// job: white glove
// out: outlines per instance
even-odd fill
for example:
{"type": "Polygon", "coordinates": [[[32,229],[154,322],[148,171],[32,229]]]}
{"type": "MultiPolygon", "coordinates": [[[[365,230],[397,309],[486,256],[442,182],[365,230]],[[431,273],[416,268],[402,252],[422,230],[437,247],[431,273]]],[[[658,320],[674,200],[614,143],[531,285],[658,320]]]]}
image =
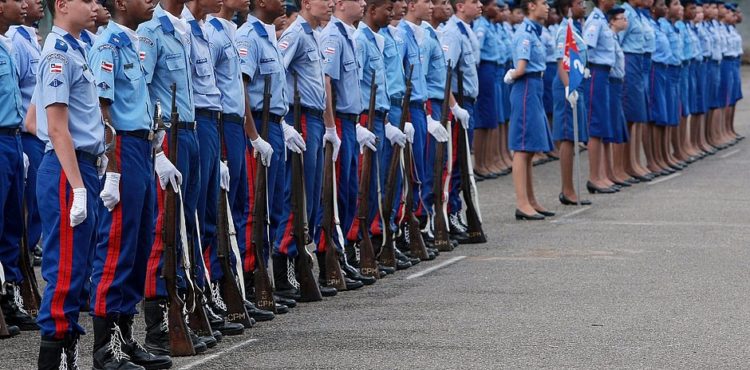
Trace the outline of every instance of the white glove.
{"type": "Polygon", "coordinates": [[[281,124],[283,132],[284,140],[287,148],[292,151],[296,153],[301,153],[306,150],[306,145],[302,137],[292,126],[288,124],[284,121],[282,121],[281,124]]]}
{"type": "Polygon", "coordinates": [[[404,148],[406,140],[406,135],[397,128],[390,123],[385,124],[385,135],[387,139],[391,142],[391,145],[398,145],[404,148]]]}
{"type": "Polygon", "coordinates": [[[363,126],[359,125],[356,125],[356,134],[357,140],[360,146],[360,151],[361,153],[366,145],[369,148],[374,152],[378,151],[377,150],[376,146],[377,140],[377,136],[363,126]]]}
{"type": "Polygon", "coordinates": [[[569,87],[565,87],[566,98],[567,100],[570,104],[572,108],[575,108],[577,104],[579,96],[578,92],[576,91],[569,92],[569,87]]]}
{"type": "Polygon", "coordinates": [[[108,164],[108,157],[104,154],[103,154],[99,157],[100,159],[100,163],[98,167],[97,166],[98,178],[102,178],[106,172],[106,171],[108,164]]]}
{"type": "Polygon", "coordinates": [[[427,123],[427,127],[428,131],[433,137],[437,142],[447,142],[449,137],[447,130],[443,127],[439,121],[433,119],[431,116],[427,115],[426,117],[427,123]]]}
{"type": "Polygon", "coordinates": [[[591,77],[590,70],[588,68],[584,68],[583,78],[586,79],[587,79],[591,77]]]}
{"type": "Polygon", "coordinates": [[[111,172],[107,172],[103,189],[100,194],[100,197],[103,202],[104,206],[111,212],[115,208],[116,204],[120,202],[120,197],[119,184],[121,176],[119,173],[111,172]]]}
{"type": "Polygon", "coordinates": [[[23,153],[23,157],[24,173],[24,178],[25,180],[28,176],[28,169],[30,164],[29,159],[26,153],[23,153]]]}
{"type": "Polygon", "coordinates": [[[513,75],[514,75],[516,70],[515,69],[511,69],[506,72],[506,73],[503,80],[506,84],[512,84],[514,81],[513,75]]]}
{"type": "Polygon", "coordinates": [[[459,120],[461,124],[464,129],[468,129],[469,127],[469,123],[470,117],[468,111],[460,107],[457,103],[453,105],[450,109],[453,114],[455,118],[459,120]]]}
{"type": "Polygon", "coordinates": [[[220,188],[228,192],[229,191],[230,183],[230,176],[228,167],[224,161],[220,162],[220,188]]]}
{"type": "Polygon", "coordinates": [[[179,191],[179,186],[181,185],[182,177],[181,173],[176,168],[162,152],[156,154],[154,162],[155,166],[155,171],[159,179],[162,190],[165,190],[168,182],[172,185],[173,189],[177,192],[179,191]]]}
{"type": "Polygon", "coordinates": [[[257,158],[259,155],[262,164],[269,168],[274,151],[270,144],[258,136],[258,138],[250,141],[252,146],[254,150],[254,156],[257,158]]]}
{"type": "Polygon", "coordinates": [[[74,227],[82,223],[86,219],[87,215],[87,198],[87,193],[86,189],[82,187],[83,188],[73,188],[73,200],[69,215],[70,221],[70,226],[74,227]]]}
{"type": "Polygon", "coordinates": [[[404,127],[404,133],[408,142],[413,144],[414,140],[415,130],[412,123],[407,121],[406,120],[404,127]]]}
{"type": "Polygon", "coordinates": [[[325,133],[323,138],[324,146],[326,142],[332,143],[333,149],[333,153],[332,158],[334,162],[337,160],[338,153],[341,145],[341,141],[337,134],[336,127],[325,127],[325,133]]]}
{"type": "Polygon", "coordinates": [[[154,136],[152,140],[151,141],[152,150],[157,150],[157,149],[162,147],[163,142],[166,135],[166,131],[164,130],[158,130],[154,132],[154,136]]]}

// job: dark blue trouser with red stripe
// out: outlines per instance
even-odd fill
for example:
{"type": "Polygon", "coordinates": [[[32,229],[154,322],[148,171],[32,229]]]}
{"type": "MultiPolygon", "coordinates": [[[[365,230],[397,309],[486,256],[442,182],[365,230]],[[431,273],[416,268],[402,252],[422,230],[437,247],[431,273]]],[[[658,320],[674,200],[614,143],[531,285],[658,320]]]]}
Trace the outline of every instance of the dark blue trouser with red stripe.
{"type": "MultiPolygon", "coordinates": [[[[437,143],[432,136],[428,134],[426,140],[425,157],[426,161],[425,176],[422,185],[422,201],[425,208],[430,214],[434,214],[434,197],[433,186],[436,179],[434,172],[434,165],[436,154],[436,149],[437,143]]],[[[432,99],[427,102],[427,112],[434,119],[439,121],[442,116],[442,100],[432,99]]],[[[446,161],[443,165],[445,172],[448,158],[447,155],[447,144],[445,148],[444,160],[446,161]]],[[[444,176],[443,172],[437,176],[444,176]]],[[[452,150],[455,151],[455,145],[452,150]]],[[[450,128],[450,120],[449,125],[450,128]]]]}
{"type": "Polygon", "coordinates": [[[0,257],[0,261],[4,268],[6,280],[10,282],[19,282],[23,280],[18,264],[19,254],[18,250],[20,244],[22,228],[21,218],[23,189],[24,179],[23,180],[24,169],[21,139],[19,135],[0,135],[0,211],[0,257]]]}
{"type": "Polygon", "coordinates": [[[410,115],[409,120],[412,124],[415,130],[414,141],[412,145],[413,149],[413,159],[415,170],[415,184],[413,184],[414,200],[413,209],[416,215],[420,216],[424,214],[423,204],[421,200],[423,189],[426,189],[423,184],[419,184],[425,180],[425,172],[428,165],[425,161],[425,149],[428,133],[427,129],[426,114],[422,103],[412,102],[409,111],[410,115]]]}
{"type": "MultiPolygon", "coordinates": [[[[376,146],[377,150],[372,156],[370,167],[370,171],[369,192],[367,196],[367,204],[368,210],[366,222],[369,226],[369,231],[371,235],[382,235],[382,226],[380,222],[380,216],[379,208],[380,196],[379,188],[384,190],[385,182],[385,177],[384,168],[388,165],[383,163],[382,154],[386,145],[390,146],[390,142],[386,142],[383,118],[377,117],[373,120],[373,131],[378,141],[376,146]]],[[[355,213],[351,226],[347,232],[347,240],[356,241],[361,239],[360,221],[357,217],[359,210],[359,202],[357,202],[355,213]]],[[[362,169],[362,160],[360,155],[357,169],[358,181],[361,185],[362,169]]],[[[366,128],[369,115],[363,113],[360,116],[360,120],[359,124],[366,128]]]]}
{"type": "MultiPolygon", "coordinates": [[[[200,155],[200,169],[201,177],[197,209],[202,251],[195,244],[196,282],[199,287],[204,287],[205,281],[204,262],[206,267],[210,271],[214,268],[220,271],[220,263],[211,263],[211,261],[219,262],[216,253],[216,229],[218,214],[218,198],[220,187],[220,149],[218,129],[218,117],[209,117],[196,114],[198,136],[200,155]]],[[[196,217],[191,214],[186,217],[196,217]]]]}
{"type": "Polygon", "coordinates": [[[45,144],[35,136],[24,132],[21,137],[23,148],[23,152],[28,155],[29,163],[28,174],[26,179],[25,192],[25,199],[27,210],[27,229],[28,247],[33,250],[39,242],[41,235],[41,222],[35,194],[36,190],[37,172],[44,154],[45,144]]]}
{"type": "MultiPolygon", "coordinates": [[[[200,162],[197,134],[195,130],[180,129],[178,136],[178,158],[176,167],[182,175],[182,182],[180,189],[182,195],[186,224],[188,241],[192,240],[196,242],[196,234],[195,213],[197,208],[201,175],[199,170],[200,162]]],[[[145,291],[144,295],[147,299],[167,296],[166,286],[161,272],[164,261],[163,256],[164,248],[162,239],[165,193],[161,188],[157,179],[153,182],[156,189],[156,203],[154,215],[155,220],[154,235],[154,240],[147,264],[145,291]]],[[[169,149],[168,145],[171,134],[169,132],[162,145],[165,155],[169,156],[169,149]]],[[[182,268],[178,268],[178,284],[184,288],[184,272],[182,268]]],[[[178,236],[178,246],[177,250],[178,262],[182,260],[182,248],[188,246],[182,246],[178,236]]],[[[201,269],[199,274],[204,274],[201,269]]]]}
{"type": "Polygon", "coordinates": [[[87,191],[87,218],[74,228],[70,227],[69,213],[73,200],[73,192],[55,153],[50,151],[45,154],[38,171],[36,195],[42,222],[43,245],[42,276],[47,284],[44,291],[37,321],[41,329],[42,338],[50,338],[63,339],[66,333],[76,332],[81,334],[86,331],[77,323],[81,304],[80,299],[85,281],[89,279],[88,271],[90,251],[96,246],[97,209],[99,202],[100,184],[94,163],[78,160],[78,164],[84,185],[87,191]]]}
{"type": "Polygon", "coordinates": [[[155,192],[153,167],[151,159],[151,145],[148,140],[127,136],[118,136],[115,155],[121,176],[120,181],[120,201],[111,212],[101,202],[97,202],[98,213],[97,242],[93,263],[91,298],[91,311],[95,316],[102,317],[113,314],[133,315],[137,313],[136,305],[142,300],[146,274],[146,261],[151,252],[154,237],[153,222],[155,192]]]}
{"type": "MultiPolygon", "coordinates": [[[[453,150],[452,157],[453,162],[450,183],[450,188],[448,206],[448,210],[449,214],[455,214],[460,212],[462,208],[462,202],[460,198],[461,184],[461,169],[460,164],[458,161],[458,148],[459,130],[462,128],[460,122],[456,121],[451,124],[453,130],[452,135],[453,144],[452,145],[453,150]]],[[[474,112],[475,108],[474,104],[470,104],[467,102],[461,107],[468,111],[470,118],[470,122],[469,127],[473,127],[474,123],[474,112]]],[[[469,142],[468,147],[471,148],[471,142],[469,142]]]]}
{"type": "MultiPolygon", "coordinates": [[[[306,144],[306,150],[303,154],[304,174],[292,174],[291,160],[286,161],[285,169],[286,173],[283,208],[274,244],[274,254],[286,255],[290,257],[296,257],[298,253],[298,246],[293,234],[294,214],[291,206],[292,190],[292,181],[296,181],[300,176],[304,179],[308,230],[311,239],[322,218],[321,198],[323,174],[323,163],[324,157],[323,146],[324,124],[321,117],[302,112],[301,117],[302,136],[306,144]]],[[[286,118],[287,122],[293,122],[293,113],[289,113],[286,118]]],[[[292,151],[286,154],[291,155],[292,151]]]]}

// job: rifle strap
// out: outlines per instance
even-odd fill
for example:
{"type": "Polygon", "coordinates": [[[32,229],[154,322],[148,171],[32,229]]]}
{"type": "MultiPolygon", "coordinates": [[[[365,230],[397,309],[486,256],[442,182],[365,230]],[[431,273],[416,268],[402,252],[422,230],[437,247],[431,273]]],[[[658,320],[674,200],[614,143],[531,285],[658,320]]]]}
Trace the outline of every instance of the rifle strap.
{"type": "Polygon", "coordinates": [[[4,295],[6,294],[5,287],[5,281],[6,281],[4,269],[2,263],[0,263],[0,294],[4,295]]]}
{"type": "Polygon", "coordinates": [[[201,256],[200,261],[203,267],[204,274],[205,280],[208,284],[206,284],[211,292],[212,288],[211,280],[208,269],[205,263],[205,259],[203,258],[204,252],[202,248],[202,241],[199,229],[199,224],[200,226],[197,210],[194,215],[196,228],[196,236],[197,240],[196,241],[198,249],[200,253],[198,254],[201,256]]]}
{"type": "MultiPolygon", "coordinates": [[[[407,148],[401,148],[400,158],[399,159],[402,178],[401,185],[402,189],[401,194],[399,205],[405,207],[406,207],[407,192],[410,191],[408,182],[408,178],[406,174],[406,166],[404,157],[403,152],[407,148]]],[[[401,216],[396,224],[400,224],[404,222],[407,213],[405,210],[401,212],[401,216]]],[[[393,153],[396,155],[397,151],[393,153]]]]}
{"type": "MultiPolygon", "coordinates": [[[[442,208],[440,211],[442,215],[445,219],[445,224],[448,225],[448,203],[450,188],[450,184],[451,176],[453,168],[453,160],[452,162],[453,154],[453,131],[451,127],[447,128],[448,133],[446,167],[446,173],[444,177],[445,179],[443,186],[442,193],[443,197],[442,208]]],[[[437,214],[438,210],[434,210],[435,214],[437,214]]],[[[450,121],[449,124],[450,127],[450,121]]]]}
{"type": "MultiPolygon", "coordinates": [[[[186,283],[191,288],[195,287],[189,272],[191,267],[189,256],[188,245],[188,240],[186,230],[186,224],[185,220],[183,200],[181,191],[177,191],[178,198],[180,206],[179,212],[180,218],[180,238],[182,245],[182,257],[183,267],[185,271],[186,283]]],[[[193,302],[193,307],[186,307],[187,312],[193,312],[195,308],[194,300],[186,300],[193,302]]]]}
{"type": "MultiPolygon", "coordinates": [[[[465,144],[467,149],[467,153],[465,153],[464,159],[467,163],[468,172],[468,178],[470,179],[471,199],[477,214],[479,221],[482,222],[482,217],[481,213],[477,199],[478,197],[478,193],[475,179],[474,175],[473,166],[471,158],[470,153],[468,153],[469,149],[468,132],[465,132],[464,138],[465,140],[465,144]]],[[[462,127],[458,129],[464,130],[462,127]]]]}
{"type": "Polygon", "coordinates": [[[243,298],[245,296],[244,272],[242,265],[242,260],[239,249],[238,244],[236,237],[236,231],[233,223],[233,219],[230,206],[228,199],[224,196],[224,200],[227,204],[227,220],[229,232],[231,251],[235,258],[235,273],[237,274],[239,286],[241,290],[243,298]]]}
{"type": "MultiPolygon", "coordinates": [[[[378,215],[382,223],[383,228],[387,227],[390,228],[390,220],[384,220],[383,215],[384,215],[383,210],[382,194],[381,183],[381,175],[379,159],[379,155],[374,155],[374,160],[376,172],[377,184],[377,197],[376,197],[378,205],[378,215]]],[[[381,247],[385,246],[386,239],[381,237],[381,247]]],[[[369,231],[369,227],[365,230],[369,231]]]]}
{"type": "Polygon", "coordinates": [[[343,233],[341,229],[339,216],[338,212],[337,189],[337,183],[336,166],[335,162],[331,164],[332,168],[333,188],[333,215],[336,235],[336,239],[339,243],[340,247],[343,249],[345,245],[345,241],[343,235],[343,233]]]}

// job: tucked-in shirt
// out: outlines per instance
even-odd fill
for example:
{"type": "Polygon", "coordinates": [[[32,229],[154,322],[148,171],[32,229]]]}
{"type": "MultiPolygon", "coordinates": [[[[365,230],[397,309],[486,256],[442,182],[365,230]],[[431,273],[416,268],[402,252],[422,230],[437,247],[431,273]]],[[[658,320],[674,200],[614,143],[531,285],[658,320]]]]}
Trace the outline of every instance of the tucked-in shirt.
{"type": "Polygon", "coordinates": [[[357,31],[353,34],[356,41],[356,49],[357,57],[362,63],[360,70],[360,86],[361,98],[364,110],[369,109],[369,104],[372,79],[374,75],[376,85],[375,96],[375,110],[384,112],[390,109],[390,101],[387,92],[386,79],[383,72],[385,68],[382,51],[383,51],[385,41],[383,36],[376,33],[364,22],[360,22],[357,31]]]}
{"type": "Polygon", "coordinates": [[[507,32],[505,27],[503,23],[496,23],[495,26],[498,37],[498,41],[500,53],[498,61],[502,64],[512,61],[512,40],[511,36],[507,32]]]}
{"type": "Polygon", "coordinates": [[[424,42],[425,44],[426,55],[428,59],[425,70],[426,81],[427,83],[428,99],[444,99],[446,75],[446,61],[441,44],[441,38],[442,32],[434,29],[428,22],[422,22],[422,26],[427,35],[424,42]]]}
{"type": "Polygon", "coordinates": [[[485,17],[480,17],[473,22],[473,30],[480,46],[480,59],[483,61],[497,62],[499,60],[500,48],[500,44],[496,30],[493,23],[492,23],[485,17]]]}
{"type": "MultiPolygon", "coordinates": [[[[667,20],[666,26],[662,27],[660,23],[653,23],[655,34],[655,44],[656,48],[652,54],[651,59],[655,62],[665,64],[670,64],[672,65],[679,64],[678,59],[673,54],[669,39],[666,31],[672,30],[671,25],[667,20]]],[[[660,18],[661,22],[664,18],[660,18]]]]}
{"type": "Polygon", "coordinates": [[[474,99],[478,94],[478,77],[477,68],[478,56],[471,42],[471,28],[464,22],[454,15],[447,21],[442,38],[442,48],[445,55],[446,61],[450,63],[454,71],[452,74],[452,92],[457,95],[458,91],[457,69],[461,71],[463,75],[463,94],[474,99]]]}
{"type": "MultiPolygon", "coordinates": [[[[287,76],[287,85],[288,97],[293,98],[294,87],[293,82],[293,73],[297,74],[301,105],[310,108],[321,110],[325,110],[325,90],[322,57],[317,34],[305,19],[300,15],[295,20],[281,35],[278,45],[283,58],[284,65],[288,71],[287,76]]],[[[289,106],[294,101],[288,101],[289,106]]]]}
{"type": "MultiPolygon", "coordinates": [[[[564,58],[567,30],[570,19],[564,17],[556,34],[556,59],[562,59],[564,58]]],[[[580,22],[573,21],[573,36],[579,53],[579,57],[583,65],[585,65],[588,59],[588,52],[587,47],[580,32],[581,32],[580,22]]]]}
{"type": "Polygon", "coordinates": [[[405,92],[405,76],[403,66],[403,53],[405,46],[401,33],[396,27],[388,26],[379,30],[379,34],[384,35],[384,50],[383,52],[386,71],[387,87],[387,91],[390,98],[401,99],[405,92]]]}
{"type": "MultiPolygon", "coordinates": [[[[664,17],[663,17],[658,20],[658,26],[661,32],[666,36],[669,47],[671,50],[667,55],[666,63],[672,65],[681,65],[682,61],[682,47],[674,47],[677,46],[681,46],[682,42],[681,38],[677,31],[676,27],[664,17]]],[[[656,45],[658,50],[660,45],[656,45]]]]}
{"type": "Polygon", "coordinates": [[[209,43],[216,81],[216,85],[220,92],[221,96],[221,104],[223,113],[228,114],[233,114],[243,117],[245,114],[245,102],[244,87],[240,67],[240,60],[237,48],[235,42],[237,27],[235,23],[221,18],[215,17],[209,15],[205,27],[205,33],[209,43]]]}
{"type": "Polygon", "coordinates": [[[642,20],[641,24],[643,28],[643,34],[644,44],[643,48],[645,53],[654,53],[656,47],[655,32],[656,24],[651,15],[649,9],[638,9],[642,16],[641,20],[642,20]]]}
{"type": "Polygon", "coordinates": [[[412,90],[410,100],[417,103],[427,101],[427,87],[425,74],[423,68],[423,64],[426,60],[426,52],[421,45],[424,38],[424,33],[423,29],[404,19],[402,19],[399,24],[398,28],[403,35],[406,47],[406,54],[403,60],[404,68],[404,73],[408,74],[410,66],[413,66],[412,85],[412,90]]]}
{"type": "Polygon", "coordinates": [[[692,59],[692,43],[688,33],[687,27],[685,23],[681,21],[678,21],[673,24],[677,34],[681,47],[676,48],[679,49],[678,55],[681,61],[685,62],[692,59]]]}
{"type": "Polygon", "coordinates": [[[587,19],[584,25],[583,37],[585,42],[589,48],[589,52],[588,59],[590,63],[612,66],[615,61],[615,34],[610,29],[606,18],[603,13],[599,8],[595,8],[587,19]]]}
{"type": "MultiPolygon", "coordinates": [[[[12,42],[12,52],[18,73],[19,83],[22,100],[22,119],[25,118],[36,84],[36,76],[38,71],[41,52],[41,47],[37,40],[37,32],[36,28],[21,25],[19,26],[11,26],[6,35],[12,42]]],[[[25,131],[25,125],[22,125],[22,130],[25,131]]]]}
{"type": "Polygon", "coordinates": [[[211,57],[211,53],[208,39],[205,34],[204,29],[205,23],[201,20],[196,20],[188,8],[185,6],[182,12],[182,16],[188,23],[192,37],[191,52],[191,72],[193,76],[193,92],[195,107],[217,111],[221,111],[221,94],[216,84],[213,61],[211,57]]]}
{"type": "Polygon", "coordinates": [[[540,24],[533,21],[528,18],[524,18],[522,25],[515,33],[513,42],[514,44],[513,56],[514,60],[514,67],[518,69],[518,64],[520,60],[527,60],[526,73],[539,72],[543,72],[546,68],[546,51],[541,39],[542,27],[540,24]]]}
{"type": "Polygon", "coordinates": [[[360,90],[359,70],[361,62],[357,59],[353,36],[342,21],[335,17],[331,17],[331,19],[321,33],[321,46],[323,57],[323,72],[332,79],[332,86],[335,91],[335,108],[337,112],[352,114],[359,114],[364,109],[360,94],[354,94],[349,92],[360,90]]]}
{"type": "Polygon", "coordinates": [[[707,22],[702,22],[698,24],[697,23],[696,28],[700,44],[702,47],[701,49],[704,60],[710,59],[712,55],[712,45],[713,40],[709,33],[707,26],[707,22]]]}
{"type": "Polygon", "coordinates": [[[712,42],[710,43],[711,47],[711,59],[714,61],[721,61],[723,58],[723,53],[724,45],[725,41],[721,34],[720,30],[721,24],[716,20],[712,20],[709,22],[707,22],[707,29],[708,33],[711,38],[712,42]]]}
{"type": "Polygon", "coordinates": [[[545,48],[546,62],[548,63],[552,63],[556,62],[555,41],[555,36],[552,32],[548,27],[543,27],[541,37],[543,44],[545,48]]]}
{"type": "Polygon", "coordinates": [[[703,49],[705,48],[701,43],[701,42],[697,25],[691,22],[687,24],[688,36],[690,37],[692,48],[692,53],[691,58],[694,60],[699,61],[703,60],[703,49]]]}
{"type": "Polygon", "coordinates": [[[639,54],[644,53],[644,29],[642,16],[629,2],[623,2],[622,6],[625,10],[625,16],[628,22],[627,28],[618,34],[622,50],[626,53],[634,53],[639,54]]]}
{"type": "Polygon", "coordinates": [[[624,52],[618,40],[615,44],[615,61],[610,72],[610,77],[615,78],[624,78],[625,74],[624,52]]]}
{"type": "Polygon", "coordinates": [[[5,128],[16,128],[22,125],[24,115],[23,112],[21,92],[19,86],[19,76],[17,64],[13,55],[13,50],[11,40],[5,36],[0,34],[0,94],[3,104],[0,104],[0,127],[5,128]]]}

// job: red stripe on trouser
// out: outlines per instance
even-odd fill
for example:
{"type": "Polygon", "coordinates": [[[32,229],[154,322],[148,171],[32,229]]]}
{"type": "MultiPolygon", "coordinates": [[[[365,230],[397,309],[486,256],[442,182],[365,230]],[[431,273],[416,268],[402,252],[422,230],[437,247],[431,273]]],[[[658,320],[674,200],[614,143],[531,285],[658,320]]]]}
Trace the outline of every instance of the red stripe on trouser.
{"type": "MultiPolygon", "coordinates": [[[[452,140],[452,153],[450,153],[451,158],[450,158],[452,165],[452,169],[455,170],[458,166],[458,149],[459,131],[459,127],[460,123],[454,123],[450,126],[453,132],[451,140],[452,140]]],[[[451,175],[447,170],[447,166],[446,165],[445,178],[450,179],[451,175]]],[[[451,213],[453,211],[450,206],[450,202],[448,202],[448,212],[451,213]]]]}
{"type": "Polygon", "coordinates": [[[72,203],[72,198],[68,202],[67,189],[67,179],[64,171],[61,171],[59,186],[60,224],[60,238],[57,281],[53,295],[51,306],[50,314],[55,323],[55,335],[57,339],[62,339],[67,331],[69,326],[64,310],[64,306],[70,287],[72,268],[73,246],[73,229],[70,225],[70,219],[69,214],[72,203]]]}
{"type": "MultiPolygon", "coordinates": [[[[279,247],[280,253],[284,254],[288,254],[289,246],[293,240],[294,209],[293,211],[292,209],[288,217],[286,227],[283,234],[279,247]]],[[[307,136],[307,119],[305,113],[300,116],[301,133],[302,137],[306,140],[307,136]]],[[[303,175],[309,175],[304,173],[303,173],[303,175]]],[[[314,174],[308,174],[312,176],[314,174]]]]}
{"type": "Polygon", "coordinates": [[[254,249],[252,241],[253,210],[255,194],[255,188],[254,184],[256,171],[255,172],[256,162],[254,157],[251,153],[251,149],[248,147],[245,152],[247,171],[247,184],[248,192],[249,212],[246,220],[245,235],[245,253],[243,266],[244,272],[252,272],[255,268],[255,262],[254,249]]]}
{"type": "Polygon", "coordinates": [[[370,233],[373,235],[382,235],[382,230],[380,220],[380,216],[379,212],[376,212],[375,216],[370,226],[370,233]]]}
{"type": "Polygon", "coordinates": [[[211,250],[212,246],[211,245],[207,245],[204,249],[203,254],[203,258],[206,269],[205,271],[211,272],[211,250]]]}
{"type": "Polygon", "coordinates": [[[317,251],[320,253],[322,253],[326,251],[327,244],[326,243],[326,237],[325,230],[323,229],[321,229],[321,235],[320,240],[317,246],[317,251]]]}
{"type": "MultiPolygon", "coordinates": [[[[107,247],[107,255],[102,274],[96,293],[96,298],[95,315],[101,317],[107,316],[107,296],[115,275],[120,255],[122,236],[122,204],[118,203],[113,210],[107,247]]],[[[115,153],[116,162],[121,164],[121,136],[116,137],[117,143],[115,153]]]]}
{"type": "Polygon", "coordinates": [[[430,100],[428,100],[425,105],[425,108],[426,114],[432,116],[432,110],[433,112],[432,105],[432,104],[430,100]]]}
{"type": "MultiPolygon", "coordinates": [[[[156,213],[157,211],[157,218],[155,228],[155,236],[150,255],[147,264],[146,280],[144,294],[145,298],[154,298],[157,294],[157,289],[158,269],[163,253],[163,242],[162,238],[163,234],[164,198],[165,194],[161,187],[158,178],[156,180],[157,184],[156,188],[157,202],[156,213]]],[[[164,139],[162,147],[165,156],[168,156],[168,140],[164,139]]]]}

